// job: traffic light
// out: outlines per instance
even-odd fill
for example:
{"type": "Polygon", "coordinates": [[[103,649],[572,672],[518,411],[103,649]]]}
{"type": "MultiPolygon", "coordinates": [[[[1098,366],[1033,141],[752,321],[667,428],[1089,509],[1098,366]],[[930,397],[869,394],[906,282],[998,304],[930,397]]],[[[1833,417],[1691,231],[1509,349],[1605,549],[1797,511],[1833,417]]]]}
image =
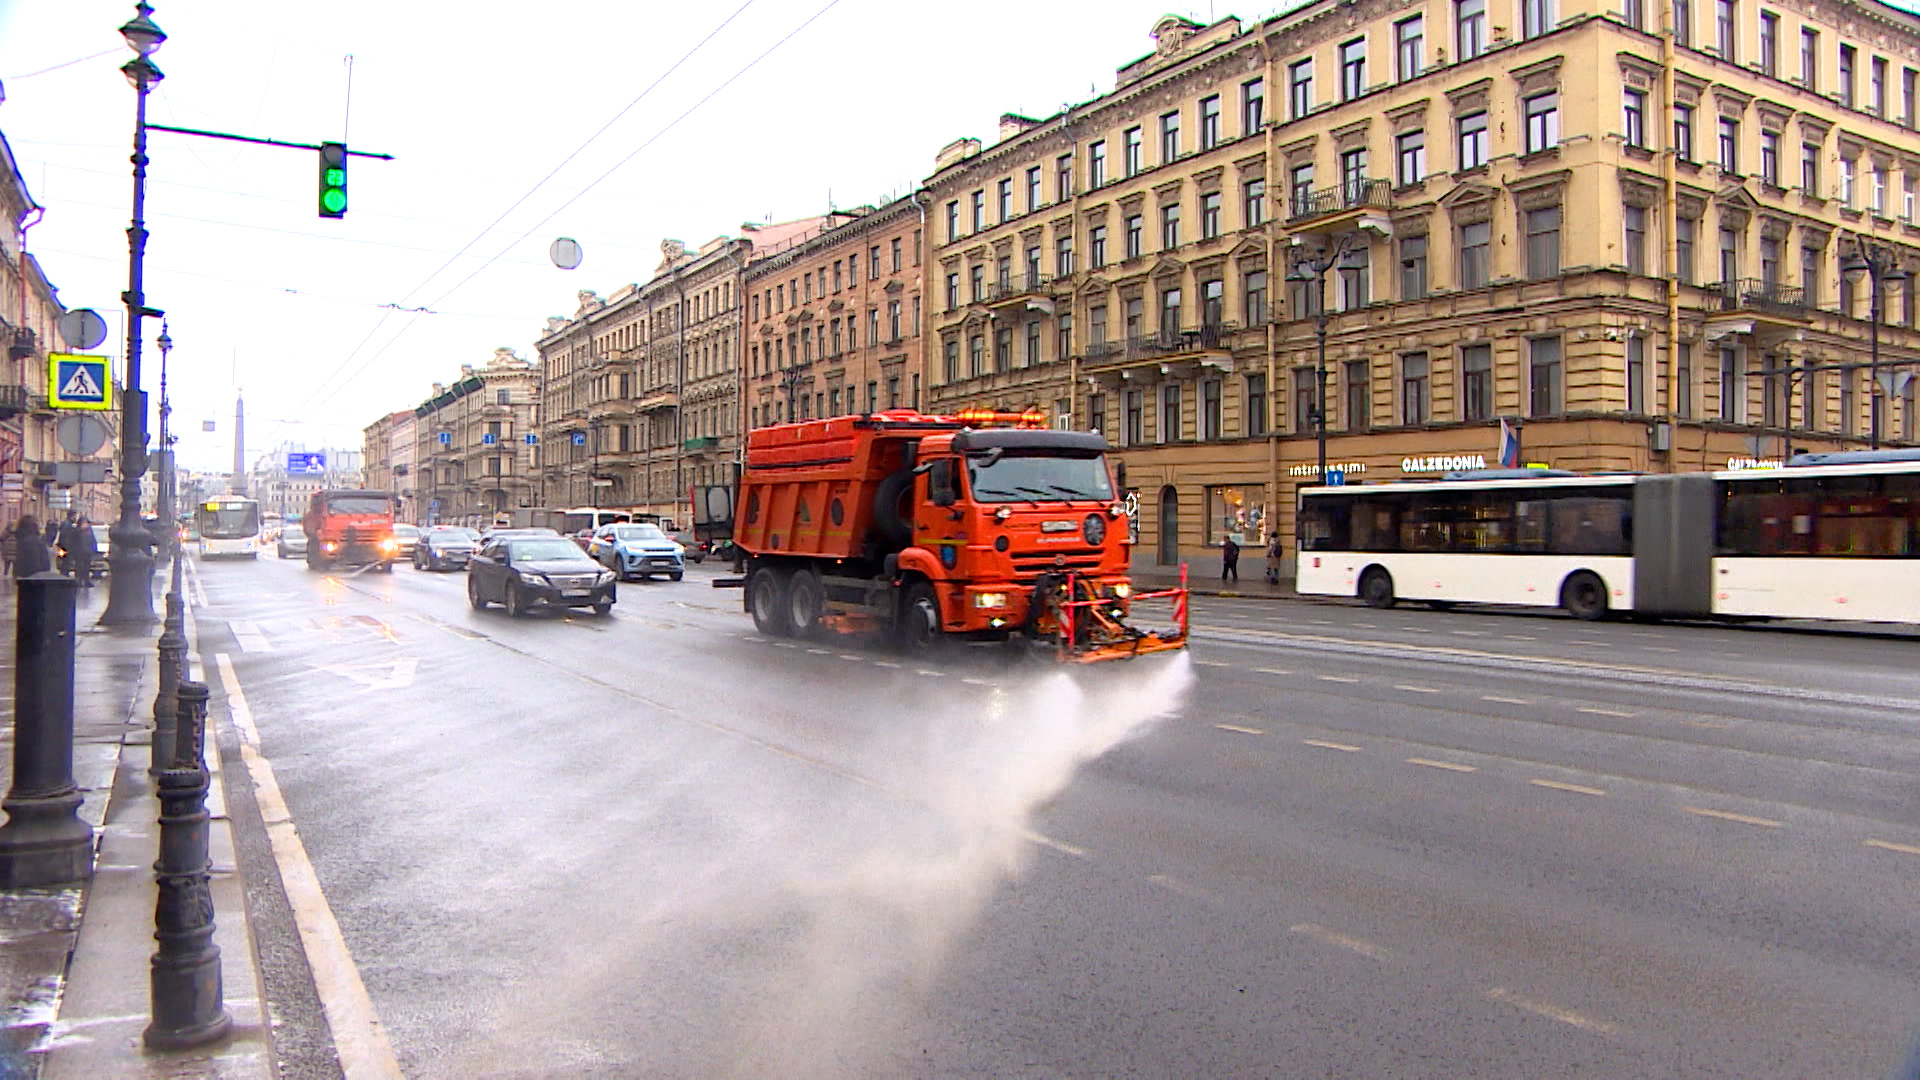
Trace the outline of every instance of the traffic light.
{"type": "Polygon", "coordinates": [[[319,216],[326,218],[343,218],[347,208],[346,176],[347,150],[343,143],[321,143],[319,150],[319,193],[318,204],[319,216]]]}

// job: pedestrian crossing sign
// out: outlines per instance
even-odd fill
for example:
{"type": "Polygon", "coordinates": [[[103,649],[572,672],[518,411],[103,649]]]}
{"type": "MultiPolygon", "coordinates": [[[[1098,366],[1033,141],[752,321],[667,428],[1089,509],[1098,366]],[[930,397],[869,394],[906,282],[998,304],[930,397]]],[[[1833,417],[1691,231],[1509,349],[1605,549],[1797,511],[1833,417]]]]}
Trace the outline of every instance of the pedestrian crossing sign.
{"type": "Polygon", "coordinates": [[[48,404],[54,408],[104,411],[112,408],[110,358],[88,355],[53,353],[48,356],[48,404]]]}

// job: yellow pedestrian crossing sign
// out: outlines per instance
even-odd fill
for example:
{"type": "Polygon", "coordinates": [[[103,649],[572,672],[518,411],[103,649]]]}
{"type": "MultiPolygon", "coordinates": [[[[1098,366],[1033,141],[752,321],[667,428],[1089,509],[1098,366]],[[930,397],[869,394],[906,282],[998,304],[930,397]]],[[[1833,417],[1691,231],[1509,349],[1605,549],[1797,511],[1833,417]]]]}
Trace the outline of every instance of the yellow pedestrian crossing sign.
{"type": "Polygon", "coordinates": [[[48,356],[48,404],[55,409],[106,410],[112,408],[111,391],[110,357],[54,353],[48,356]]]}

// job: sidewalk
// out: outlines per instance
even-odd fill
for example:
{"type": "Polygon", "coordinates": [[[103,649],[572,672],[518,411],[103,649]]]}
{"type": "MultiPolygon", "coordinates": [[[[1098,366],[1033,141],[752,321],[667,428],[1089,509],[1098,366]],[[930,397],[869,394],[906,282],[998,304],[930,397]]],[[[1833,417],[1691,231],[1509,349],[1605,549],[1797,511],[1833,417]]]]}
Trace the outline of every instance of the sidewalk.
{"type": "MultiPolygon", "coordinates": [[[[1238,581],[1220,581],[1219,560],[1216,556],[1207,561],[1189,564],[1188,588],[1193,595],[1235,598],[1291,599],[1300,598],[1293,588],[1294,578],[1282,577],[1277,584],[1270,584],[1265,580],[1264,559],[1242,559],[1243,577],[1238,581]]],[[[1151,566],[1142,567],[1137,565],[1130,572],[1136,588],[1143,591],[1176,587],[1181,583],[1177,567],[1151,566]]]]}
{"type": "MultiPolygon", "coordinates": [[[[156,894],[152,864],[157,856],[158,806],[147,774],[159,630],[111,631],[96,626],[108,592],[104,583],[80,592],[76,621],[74,777],[85,797],[80,814],[98,833],[94,877],[87,883],[70,887],[0,891],[0,1078],[237,1077],[273,1076],[271,1039],[262,1019],[257,964],[223,796],[217,749],[209,735],[212,883],[226,1004],[234,1019],[234,1034],[222,1043],[195,1052],[147,1053],[140,1044],[150,1008],[148,985],[156,894]]],[[[0,792],[10,786],[13,732],[13,645],[17,594],[9,581],[0,587],[0,792]]]]}

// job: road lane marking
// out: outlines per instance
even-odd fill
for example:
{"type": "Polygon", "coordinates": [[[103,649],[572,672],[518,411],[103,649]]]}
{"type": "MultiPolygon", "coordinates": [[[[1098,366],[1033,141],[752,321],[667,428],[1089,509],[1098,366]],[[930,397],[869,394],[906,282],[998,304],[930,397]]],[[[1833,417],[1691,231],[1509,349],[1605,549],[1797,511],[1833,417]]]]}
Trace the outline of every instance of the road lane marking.
{"type": "Polygon", "coordinates": [[[993,685],[990,681],[972,677],[963,677],[961,681],[965,684],[979,686],[989,686],[993,685]]]}
{"type": "Polygon", "coordinates": [[[1764,827],[1776,828],[1783,827],[1783,822],[1757,817],[1729,812],[1696,807],[1685,807],[1686,812],[1697,815],[1764,827]]]}
{"type": "Polygon", "coordinates": [[[1604,1034],[1611,1034],[1620,1030],[1617,1024],[1587,1016],[1577,1012],[1527,998],[1503,987],[1495,987],[1485,994],[1488,999],[1512,1005],[1523,1010],[1586,1030],[1604,1034]]]}
{"type": "Polygon", "coordinates": [[[1230,667],[1231,665],[1226,662],[1197,659],[1193,661],[1198,666],[1221,667],[1230,667]]]}
{"type": "Polygon", "coordinates": [[[945,673],[939,671],[924,669],[916,669],[914,674],[925,677],[944,677],[945,673]]]}
{"type": "Polygon", "coordinates": [[[1484,701],[1514,704],[1519,705],[1526,705],[1531,704],[1531,700],[1492,695],[1482,695],[1480,699],[1484,701]]]}
{"type": "Polygon", "coordinates": [[[1326,675],[1316,676],[1319,681],[1324,681],[1347,684],[1353,684],[1359,681],[1357,678],[1326,675]]]}
{"type": "Polygon", "coordinates": [[[1332,626],[1334,623],[1328,620],[1310,619],[1307,622],[1312,625],[1332,626]]]}
{"type": "Polygon", "coordinates": [[[1516,641],[1538,641],[1537,637],[1525,635],[1502,635],[1504,639],[1516,641]]]}
{"type": "Polygon", "coordinates": [[[1675,648],[1651,646],[1642,646],[1644,650],[1666,653],[1676,653],[1680,651],[1675,648]]]}
{"type": "Polygon", "coordinates": [[[893,662],[874,660],[873,662],[874,666],[892,669],[898,669],[903,665],[893,662]]]}
{"type": "Polygon", "coordinates": [[[1637,716],[1637,713],[1633,712],[1590,707],[1576,707],[1577,712],[1589,714],[1623,718],[1631,718],[1637,716]]]}
{"type": "Polygon", "coordinates": [[[272,645],[262,633],[256,623],[248,620],[229,621],[229,629],[236,642],[245,653],[267,653],[275,651],[272,645]]]}
{"type": "Polygon", "coordinates": [[[866,658],[856,654],[840,654],[839,658],[846,661],[863,662],[866,658]]]}
{"type": "Polygon", "coordinates": [[[792,642],[776,641],[772,643],[777,647],[791,649],[797,649],[799,646],[792,642]]]}
{"type": "Polygon", "coordinates": [[[1303,745],[1346,752],[1360,752],[1362,747],[1315,739],[1302,739],[1303,745]]]}
{"type": "Polygon", "coordinates": [[[1528,782],[1540,787],[1594,796],[1605,796],[1609,793],[1606,790],[1580,785],[1544,779],[1532,779],[1528,782]]]}
{"type": "Polygon", "coordinates": [[[1489,636],[1490,632],[1482,631],[1460,630],[1454,630],[1449,633],[1458,636],[1480,637],[1489,636]]]}
{"type": "Polygon", "coordinates": [[[1377,629],[1379,625],[1375,624],[1362,622],[1355,622],[1350,625],[1358,628],[1373,629],[1377,629]]]}
{"type": "Polygon", "coordinates": [[[1398,690],[1426,694],[1440,694],[1442,691],[1432,688],[1403,684],[1396,684],[1392,687],[1398,690]]]}
{"type": "Polygon", "coordinates": [[[1289,932],[1310,937],[1323,943],[1352,951],[1375,961],[1385,961],[1390,955],[1387,950],[1373,943],[1334,931],[1317,924],[1304,923],[1291,926],[1289,932]]]}
{"type": "Polygon", "coordinates": [[[1022,835],[1028,841],[1076,858],[1086,858],[1090,855],[1087,850],[1044,835],[1032,830],[1025,830],[1022,835]]]}
{"type": "Polygon", "coordinates": [[[1286,676],[1292,674],[1291,670],[1266,667],[1256,667],[1251,670],[1257,673],[1286,676]]]}
{"type": "Polygon", "coordinates": [[[827,655],[831,653],[831,650],[820,648],[810,648],[806,651],[810,654],[819,655],[827,655]]]}
{"type": "Polygon", "coordinates": [[[1183,881],[1171,875],[1163,874],[1155,874],[1146,879],[1151,883],[1181,895],[1198,899],[1205,899],[1210,896],[1206,891],[1183,881]]]}
{"type": "Polygon", "coordinates": [[[280,790],[270,762],[258,752],[258,734],[228,653],[215,654],[231,718],[242,736],[241,753],[254,785],[255,795],[320,1001],[335,1043],[336,1057],[347,1080],[400,1080],[403,1075],[337,921],[329,905],[280,790]]]}
{"type": "Polygon", "coordinates": [[[1264,730],[1221,723],[1215,723],[1213,726],[1218,729],[1225,731],[1257,736],[1264,735],[1264,730]]]}
{"type": "Polygon", "coordinates": [[[1457,763],[1421,758],[1407,758],[1406,763],[1427,767],[1465,773],[1478,771],[1476,767],[1457,763]]]}
{"type": "Polygon", "coordinates": [[[1863,842],[1865,846],[1875,847],[1892,851],[1915,855],[1920,855],[1920,846],[1913,846],[1875,839],[1868,839],[1863,842]]]}

